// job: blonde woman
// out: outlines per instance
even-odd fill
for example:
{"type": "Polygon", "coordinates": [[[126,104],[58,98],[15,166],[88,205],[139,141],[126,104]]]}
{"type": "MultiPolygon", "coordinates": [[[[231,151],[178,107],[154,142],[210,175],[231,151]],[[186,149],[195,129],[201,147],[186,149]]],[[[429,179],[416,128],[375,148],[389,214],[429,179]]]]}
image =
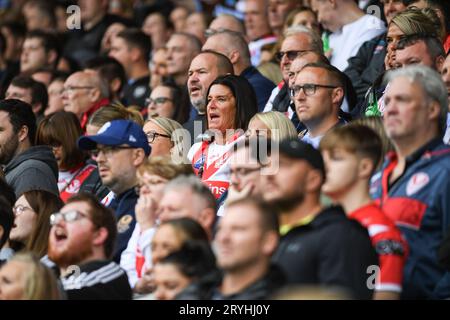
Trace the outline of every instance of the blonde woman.
{"type": "Polygon", "coordinates": [[[174,164],[169,157],[161,157],[155,156],[148,159],[139,167],[137,173],[139,198],[137,202],[135,210],[137,223],[126,249],[121,256],[120,265],[127,273],[130,284],[136,293],[146,293],[151,292],[152,286],[152,282],[146,271],[151,267],[151,254],[150,245],[154,231],[156,222],[156,218],[159,202],[162,197],[165,185],[171,180],[178,176],[193,174],[192,166],[189,164],[174,164]]]}
{"type": "Polygon", "coordinates": [[[143,128],[148,140],[149,145],[152,147],[151,157],[158,156],[172,155],[172,160],[177,163],[186,162],[184,155],[190,149],[190,139],[183,137],[185,132],[182,126],[177,121],[164,117],[156,116],[148,119],[143,128]]]}
{"type": "Polygon", "coordinates": [[[283,113],[276,111],[269,111],[271,112],[258,113],[253,116],[250,121],[246,135],[247,137],[258,136],[262,135],[266,137],[275,141],[280,141],[289,138],[297,138],[297,132],[293,124],[283,113]]]}
{"type": "Polygon", "coordinates": [[[57,300],[61,299],[61,293],[58,287],[56,278],[53,271],[41,264],[38,257],[30,253],[19,253],[9,260],[0,270],[0,300],[57,300]]]}

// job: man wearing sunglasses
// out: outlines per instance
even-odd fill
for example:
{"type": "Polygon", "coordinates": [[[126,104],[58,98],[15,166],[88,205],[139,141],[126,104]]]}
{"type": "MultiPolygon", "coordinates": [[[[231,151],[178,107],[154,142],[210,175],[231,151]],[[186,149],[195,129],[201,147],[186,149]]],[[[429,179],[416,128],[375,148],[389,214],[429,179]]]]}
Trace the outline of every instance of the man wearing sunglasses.
{"type": "Polygon", "coordinates": [[[286,30],[284,34],[285,38],[281,46],[281,50],[275,55],[279,62],[281,71],[284,79],[273,89],[270,97],[264,109],[264,112],[271,111],[278,111],[283,113],[287,113],[291,116],[294,112],[295,108],[292,102],[288,84],[289,80],[290,67],[295,58],[304,53],[312,51],[319,55],[323,55],[323,44],[321,39],[315,33],[303,26],[295,26],[286,30]]]}
{"type": "Polygon", "coordinates": [[[111,261],[117,233],[114,217],[110,211],[99,203],[95,196],[87,193],[82,193],[71,198],[61,210],[52,214],[50,218],[51,229],[49,237],[48,258],[58,266],[61,276],[61,282],[66,295],[69,300],[131,299],[132,295],[126,274],[116,263],[111,261]]]}
{"type": "Polygon", "coordinates": [[[329,130],[338,125],[346,122],[339,118],[339,110],[344,98],[344,82],[340,71],[333,66],[321,63],[309,63],[304,66],[297,76],[292,89],[297,115],[299,119],[307,128],[299,134],[303,141],[309,143],[317,148],[323,135],[329,130]]]}
{"type": "Polygon", "coordinates": [[[138,168],[150,154],[151,148],[148,143],[147,138],[142,128],[137,124],[129,120],[116,120],[108,122],[98,131],[97,135],[81,137],[78,141],[78,145],[81,149],[88,150],[95,156],[98,164],[99,173],[103,184],[113,192],[115,196],[111,203],[107,206],[114,210],[117,222],[118,235],[116,243],[116,249],[114,253],[114,261],[120,261],[120,254],[126,247],[135,225],[135,207],[138,197],[135,188],[137,184],[136,172],[138,168]]]}

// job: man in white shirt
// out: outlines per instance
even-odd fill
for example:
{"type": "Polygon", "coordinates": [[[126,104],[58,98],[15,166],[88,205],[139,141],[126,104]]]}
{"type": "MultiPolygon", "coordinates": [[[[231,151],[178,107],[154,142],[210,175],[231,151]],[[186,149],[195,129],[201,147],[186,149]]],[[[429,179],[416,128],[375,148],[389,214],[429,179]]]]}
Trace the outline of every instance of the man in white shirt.
{"type": "Polygon", "coordinates": [[[342,71],[346,68],[348,64],[347,60],[357,54],[358,50],[363,43],[371,39],[384,33],[386,29],[383,21],[379,18],[373,15],[364,14],[357,4],[354,0],[312,0],[312,8],[318,15],[318,19],[325,29],[329,30],[331,33],[329,37],[329,44],[331,51],[330,63],[342,71]]]}

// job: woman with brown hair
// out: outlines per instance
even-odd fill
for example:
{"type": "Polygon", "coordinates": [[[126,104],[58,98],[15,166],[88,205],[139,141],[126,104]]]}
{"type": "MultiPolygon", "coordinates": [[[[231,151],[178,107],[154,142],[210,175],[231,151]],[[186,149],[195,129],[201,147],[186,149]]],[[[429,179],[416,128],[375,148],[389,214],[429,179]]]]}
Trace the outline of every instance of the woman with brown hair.
{"type": "Polygon", "coordinates": [[[33,253],[39,257],[43,257],[47,252],[48,240],[50,229],[50,215],[55,212],[59,211],[63,205],[61,199],[52,193],[42,190],[35,190],[33,191],[27,191],[18,198],[13,208],[14,216],[14,222],[13,227],[10,232],[10,243],[12,248],[16,251],[24,249],[33,253]]]}
{"type": "Polygon", "coordinates": [[[78,148],[77,141],[83,132],[79,121],[75,114],[63,111],[59,111],[45,117],[38,126],[36,137],[36,145],[47,145],[51,146],[58,165],[59,170],[58,187],[61,199],[65,201],[72,196],[82,191],[90,192],[98,195],[98,191],[101,187],[101,182],[99,177],[93,181],[89,178],[97,168],[96,165],[87,162],[88,157],[87,153],[78,148]]]}
{"type": "Polygon", "coordinates": [[[3,266],[0,270],[0,300],[61,300],[61,292],[58,286],[56,278],[53,271],[41,264],[39,258],[33,254],[27,253],[22,253],[16,255],[3,266]]]}

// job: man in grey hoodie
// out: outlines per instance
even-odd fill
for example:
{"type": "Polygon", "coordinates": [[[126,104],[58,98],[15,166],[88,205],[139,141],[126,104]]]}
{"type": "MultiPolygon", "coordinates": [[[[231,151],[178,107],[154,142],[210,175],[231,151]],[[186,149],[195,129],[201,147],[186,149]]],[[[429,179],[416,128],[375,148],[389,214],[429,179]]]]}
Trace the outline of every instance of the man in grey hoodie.
{"type": "Polygon", "coordinates": [[[33,146],[36,132],[36,119],[34,114],[30,105],[20,100],[12,99],[0,100],[0,164],[3,168],[7,183],[13,188],[17,197],[30,190],[45,190],[53,193],[59,195],[57,184],[58,174],[58,169],[56,161],[51,148],[48,146],[33,146]]]}

